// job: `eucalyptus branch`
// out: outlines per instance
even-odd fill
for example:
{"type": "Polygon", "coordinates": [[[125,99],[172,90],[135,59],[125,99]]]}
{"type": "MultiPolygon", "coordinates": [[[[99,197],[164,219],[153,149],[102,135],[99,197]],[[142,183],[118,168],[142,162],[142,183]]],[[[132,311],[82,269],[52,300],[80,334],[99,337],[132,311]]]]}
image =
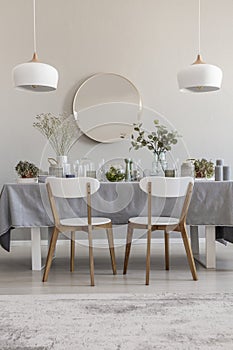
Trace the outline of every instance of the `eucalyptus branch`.
{"type": "Polygon", "coordinates": [[[134,129],[137,133],[137,135],[131,134],[131,143],[132,147],[130,149],[135,148],[133,149],[137,150],[141,148],[146,147],[159,157],[161,153],[171,150],[172,146],[178,142],[177,137],[181,137],[176,130],[169,131],[165,125],[160,125],[158,120],[154,120],[155,130],[149,133],[142,128],[142,123],[134,124],[134,129]]]}

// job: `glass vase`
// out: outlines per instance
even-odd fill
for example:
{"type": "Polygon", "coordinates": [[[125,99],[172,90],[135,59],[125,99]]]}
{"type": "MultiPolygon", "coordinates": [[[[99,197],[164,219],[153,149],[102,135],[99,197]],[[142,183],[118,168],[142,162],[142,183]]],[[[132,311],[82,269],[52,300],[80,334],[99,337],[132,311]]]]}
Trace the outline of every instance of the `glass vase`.
{"type": "Polygon", "coordinates": [[[165,171],[167,168],[167,163],[166,156],[165,152],[163,152],[158,155],[159,154],[154,153],[154,158],[152,164],[152,168],[151,175],[154,176],[165,176],[165,171]]]}

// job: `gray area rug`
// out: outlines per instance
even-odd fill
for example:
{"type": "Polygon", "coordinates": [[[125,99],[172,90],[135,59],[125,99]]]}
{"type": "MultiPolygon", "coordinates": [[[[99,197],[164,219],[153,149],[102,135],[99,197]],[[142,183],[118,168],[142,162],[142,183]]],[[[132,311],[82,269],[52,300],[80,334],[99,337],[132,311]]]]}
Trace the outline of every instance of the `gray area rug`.
{"type": "Polygon", "coordinates": [[[149,295],[130,294],[124,295],[115,294],[99,295],[95,294],[87,295],[76,295],[72,294],[56,295],[0,296],[0,350],[48,350],[52,349],[59,350],[80,350],[85,349],[118,350],[181,349],[191,350],[196,349],[233,349],[233,294],[206,294],[201,295],[193,294],[167,294],[149,295]]]}

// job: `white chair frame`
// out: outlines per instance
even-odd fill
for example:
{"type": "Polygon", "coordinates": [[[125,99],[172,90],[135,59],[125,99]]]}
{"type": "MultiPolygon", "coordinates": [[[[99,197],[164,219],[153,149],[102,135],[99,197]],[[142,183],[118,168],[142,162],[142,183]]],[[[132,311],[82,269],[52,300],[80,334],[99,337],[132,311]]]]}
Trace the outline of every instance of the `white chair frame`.
{"type": "Polygon", "coordinates": [[[189,177],[177,178],[151,177],[145,177],[140,182],[140,186],[142,190],[148,194],[148,216],[141,219],[144,223],[133,222],[138,218],[133,218],[129,219],[128,225],[126,245],[125,254],[123,274],[127,273],[128,264],[132,241],[133,233],[133,229],[142,229],[147,230],[147,244],[146,267],[146,285],[149,285],[150,267],[151,237],[152,232],[158,230],[164,230],[165,246],[165,266],[166,270],[169,270],[169,233],[172,231],[177,231],[181,233],[185,249],[193,280],[197,280],[197,274],[193,256],[187,233],[186,220],[188,209],[192,195],[193,185],[193,179],[189,177]],[[151,202],[152,196],[169,197],[180,197],[185,196],[184,202],[180,217],[177,223],[169,224],[169,216],[166,224],[151,224],[159,218],[152,217],[151,208],[151,202]]]}
{"type": "MultiPolygon", "coordinates": [[[[95,193],[99,188],[100,185],[98,180],[91,178],[73,178],[69,179],[61,178],[47,178],[46,184],[50,203],[54,219],[55,226],[50,243],[43,278],[43,282],[47,281],[49,272],[52,262],[59,232],[71,232],[70,266],[70,271],[74,272],[75,242],[75,231],[82,231],[87,232],[89,244],[89,256],[90,274],[91,286],[94,286],[94,267],[93,246],[92,231],[95,229],[106,229],[109,246],[112,268],[114,276],[117,273],[115,257],[113,236],[111,220],[106,218],[95,218],[99,220],[95,224],[95,221],[91,214],[91,194],[95,193]],[[55,197],[66,198],[82,198],[86,197],[87,203],[87,224],[82,223],[79,225],[72,225],[72,217],[71,222],[66,225],[61,223],[56,204],[55,197]]],[[[70,219],[66,219],[65,222],[70,219]]]]}

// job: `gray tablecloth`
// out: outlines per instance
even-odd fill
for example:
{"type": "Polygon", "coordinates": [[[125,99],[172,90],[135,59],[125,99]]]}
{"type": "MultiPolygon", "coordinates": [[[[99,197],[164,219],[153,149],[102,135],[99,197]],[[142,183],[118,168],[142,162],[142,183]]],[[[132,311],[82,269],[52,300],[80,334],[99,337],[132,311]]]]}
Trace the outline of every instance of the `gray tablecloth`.
{"type": "MultiPolygon", "coordinates": [[[[8,251],[10,247],[10,229],[20,227],[34,227],[53,226],[53,220],[45,184],[6,184],[3,188],[0,199],[0,244],[8,251]]],[[[225,182],[199,181],[195,182],[193,194],[187,218],[187,224],[194,225],[233,226],[233,181],[225,182]]],[[[113,224],[126,224],[130,216],[146,215],[146,194],[140,190],[138,183],[125,183],[101,183],[100,190],[92,196],[92,216],[105,216],[111,218],[113,224]]],[[[71,216],[86,216],[86,204],[84,200],[73,200],[59,200],[59,210],[62,217],[71,216]]],[[[179,215],[183,200],[169,199],[165,201],[161,199],[156,198],[153,207],[153,215],[166,215],[172,211],[172,215],[177,217],[179,215]]]]}

